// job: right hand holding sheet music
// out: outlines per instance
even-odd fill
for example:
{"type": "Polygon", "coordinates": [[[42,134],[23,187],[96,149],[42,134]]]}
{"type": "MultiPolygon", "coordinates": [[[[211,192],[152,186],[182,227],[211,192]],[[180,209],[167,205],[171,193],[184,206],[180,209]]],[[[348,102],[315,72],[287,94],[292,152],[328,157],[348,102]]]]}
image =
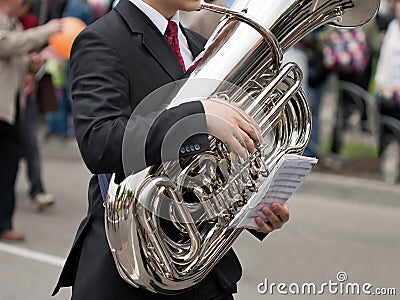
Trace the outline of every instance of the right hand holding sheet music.
{"type": "Polygon", "coordinates": [[[274,230],[279,229],[289,220],[289,210],[287,204],[281,205],[277,203],[272,203],[271,208],[266,205],[263,206],[261,210],[265,216],[268,222],[266,222],[259,216],[256,217],[255,220],[258,227],[257,231],[268,234],[274,230]]]}

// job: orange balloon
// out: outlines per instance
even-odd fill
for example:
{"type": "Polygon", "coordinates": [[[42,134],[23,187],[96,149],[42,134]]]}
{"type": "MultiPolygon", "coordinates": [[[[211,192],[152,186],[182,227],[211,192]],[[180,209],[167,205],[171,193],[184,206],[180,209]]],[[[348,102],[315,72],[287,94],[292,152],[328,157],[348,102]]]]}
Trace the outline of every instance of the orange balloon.
{"type": "Polygon", "coordinates": [[[62,19],[62,27],[61,32],[58,32],[51,35],[49,39],[49,45],[52,46],[55,51],[61,56],[66,59],[69,59],[72,46],[73,43],[78,34],[86,27],[86,24],[81,20],[77,18],[73,17],[66,17],[62,19]]]}

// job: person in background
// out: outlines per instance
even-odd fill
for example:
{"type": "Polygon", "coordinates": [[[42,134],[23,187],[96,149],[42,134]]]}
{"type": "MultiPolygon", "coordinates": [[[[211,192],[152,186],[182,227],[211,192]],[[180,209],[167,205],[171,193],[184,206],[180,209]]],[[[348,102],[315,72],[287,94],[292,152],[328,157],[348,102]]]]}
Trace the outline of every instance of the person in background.
{"type": "Polygon", "coordinates": [[[73,136],[71,123],[69,117],[71,109],[68,88],[68,62],[49,49],[46,54],[49,55],[49,60],[46,65],[46,72],[51,75],[52,80],[55,91],[55,95],[57,107],[57,111],[51,111],[46,113],[47,131],[45,137],[46,141],[52,137],[57,136],[63,138],[67,138],[73,136]]]}
{"type": "MultiPolygon", "coordinates": [[[[38,125],[40,116],[37,89],[37,84],[34,73],[28,71],[25,89],[26,97],[27,97],[26,106],[21,118],[20,130],[21,134],[22,156],[26,161],[27,165],[27,175],[30,185],[29,195],[32,202],[32,208],[37,211],[41,211],[54,203],[55,201],[54,195],[46,193],[42,180],[41,171],[41,160],[37,140],[38,125]]],[[[17,15],[25,31],[26,30],[38,26],[38,22],[36,16],[28,11],[32,2],[31,0],[24,0],[17,15]]],[[[38,62],[39,66],[33,69],[39,68],[43,63],[40,53],[33,51],[29,54],[36,57],[32,59],[38,62]]]]}
{"type": "MultiPolygon", "coordinates": [[[[58,70],[65,73],[63,74],[55,74],[53,66],[51,67],[52,71],[52,77],[56,76],[59,78],[63,77],[67,79],[63,87],[57,85],[57,106],[58,108],[56,112],[50,112],[46,114],[47,126],[47,130],[46,139],[56,136],[64,138],[74,137],[74,129],[71,123],[70,117],[71,113],[71,101],[69,75],[69,62],[68,60],[63,63],[64,69],[58,70]]],[[[93,22],[94,18],[94,9],[88,4],[86,0],[67,0],[63,13],[63,17],[72,17],[77,18],[84,22],[87,25],[93,22]]]]}
{"type": "Polygon", "coordinates": [[[14,189],[21,149],[19,134],[20,119],[22,110],[25,104],[25,90],[26,76],[28,69],[34,74],[38,69],[40,63],[35,56],[29,56],[29,52],[40,47],[46,43],[50,35],[61,30],[61,20],[53,20],[42,26],[40,26],[24,31],[21,24],[16,17],[21,5],[21,1],[11,0],[0,0],[0,88],[1,92],[0,99],[0,190],[0,239],[12,240],[16,241],[25,239],[23,235],[14,231],[12,224],[12,220],[15,204],[15,193],[14,189]]]}
{"type": "Polygon", "coordinates": [[[383,42],[378,62],[376,75],[375,78],[377,87],[376,94],[378,100],[381,104],[381,114],[388,115],[400,119],[400,0],[392,0],[392,6],[395,12],[396,18],[390,23],[383,42]]]}
{"type": "MultiPolygon", "coordinates": [[[[375,20],[373,20],[361,28],[347,29],[336,29],[330,28],[325,31],[329,33],[326,37],[329,44],[333,45],[333,48],[325,47],[324,52],[325,57],[330,57],[324,60],[328,63],[331,57],[326,54],[333,53],[329,51],[334,50],[333,54],[336,58],[334,65],[333,71],[337,74],[339,81],[352,83],[363,89],[364,91],[368,92],[370,84],[374,60],[373,58],[379,51],[381,43],[381,38],[379,34],[379,28],[375,20]]],[[[368,124],[367,103],[363,100],[358,107],[354,99],[354,94],[344,88],[339,95],[339,104],[343,110],[344,120],[344,128],[348,127],[349,116],[357,109],[360,111],[361,130],[365,132],[371,132],[368,124]]],[[[333,143],[331,151],[339,154],[341,145],[333,143]]]]}
{"type": "Polygon", "coordinates": [[[317,29],[312,32],[303,38],[301,41],[304,51],[308,59],[308,72],[304,76],[303,80],[307,82],[305,90],[310,105],[312,116],[312,128],[310,140],[303,154],[304,155],[310,157],[319,157],[320,138],[319,125],[319,113],[323,95],[325,84],[330,73],[328,69],[326,69],[323,63],[323,47],[319,39],[320,34],[322,29],[317,29]]]}

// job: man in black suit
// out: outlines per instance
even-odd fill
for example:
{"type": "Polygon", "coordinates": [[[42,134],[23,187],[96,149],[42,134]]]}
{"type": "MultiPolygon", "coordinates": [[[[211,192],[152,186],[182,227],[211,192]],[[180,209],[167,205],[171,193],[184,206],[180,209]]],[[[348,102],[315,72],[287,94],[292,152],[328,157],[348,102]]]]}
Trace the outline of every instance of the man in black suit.
{"type": "MultiPolygon", "coordinates": [[[[71,54],[71,70],[73,109],[77,140],[84,161],[92,174],[115,173],[118,181],[122,181],[125,175],[160,162],[162,142],[169,129],[187,116],[200,116],[192,128],[185,127],[185,132],[194,132],[180,147],[196,145],[190,155],[210,149],[206,132],[223,138],[239,155],[245,156],[244,147],[254,152],[254,142],[262,142],[257,124],[237,108],[233,108],[219,102],[207,100],[188,102],[165,110],[162,100],[158,109],[160,113],[155,120],[152,113],[134,115],[135,108],[150,94],[158,88],[184,77],[184,69],[188,69],[197,55],[202,51],[206,39],[192,31],[179,27],[180,60],[168,43],[164,33],[168,25],[168,20],[179,23],[178,10],[196,10],[200,4],[200,0],[121,0],[115,9],[87,28],[76,39],[71,54]],[[127,130],[137,144],[145,140],[144,149],[131,148],[133,154],[144,152],[144,165],[134,163],[132,167],[124,165],[122,161],[122,142],[127,130]]],[[[110,299],[232,299],[232,293],[236,293],[236,282],[241,278],[241,268],[235,253],[231,249],[205,279],[191,290],[175,296],[160,295],[132,287],[118,275],[107,242],[104,226],[104,208],[97,176],[93,176],[90,182],[88,214],[81,224],[54,293],[58,293],[59,287],[73,286],[73,299],[95,300],[110,299]]],[[[273,212],[266,207],[262,210],[271,222],[265,223],[258,216],[259,233],[254,233],[261,238],[273,230],[281,227],[290,218],[286,207],[276,206],[273,212]]]]}

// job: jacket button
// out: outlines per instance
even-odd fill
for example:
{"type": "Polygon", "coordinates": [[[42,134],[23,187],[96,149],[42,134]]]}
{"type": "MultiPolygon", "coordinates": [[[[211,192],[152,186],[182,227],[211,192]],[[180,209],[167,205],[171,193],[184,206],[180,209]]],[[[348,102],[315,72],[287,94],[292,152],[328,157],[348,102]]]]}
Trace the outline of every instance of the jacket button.
{"type": "Polygon", "coordinates": [[[194,148],[197,152],[198,151],[200,150],[200,145],[196,144],[195,143],[194,148]]]}
{"type": "Polygon", "coordinates": [[[190,152],[190,148],[188,144],[185,148],[186,152],[189,153],[190,152]]]}
{"type": "Polygon", "coordinates": [[[193,145],[190,145],[190,148],[191,152],[195,151],[195,149],[193,145]]]}
{"type": "Polygon", "coordinates": [[[183,147],[180,148],[180,153],[183,154],[186,152],[185,148],[183,147]]]}

